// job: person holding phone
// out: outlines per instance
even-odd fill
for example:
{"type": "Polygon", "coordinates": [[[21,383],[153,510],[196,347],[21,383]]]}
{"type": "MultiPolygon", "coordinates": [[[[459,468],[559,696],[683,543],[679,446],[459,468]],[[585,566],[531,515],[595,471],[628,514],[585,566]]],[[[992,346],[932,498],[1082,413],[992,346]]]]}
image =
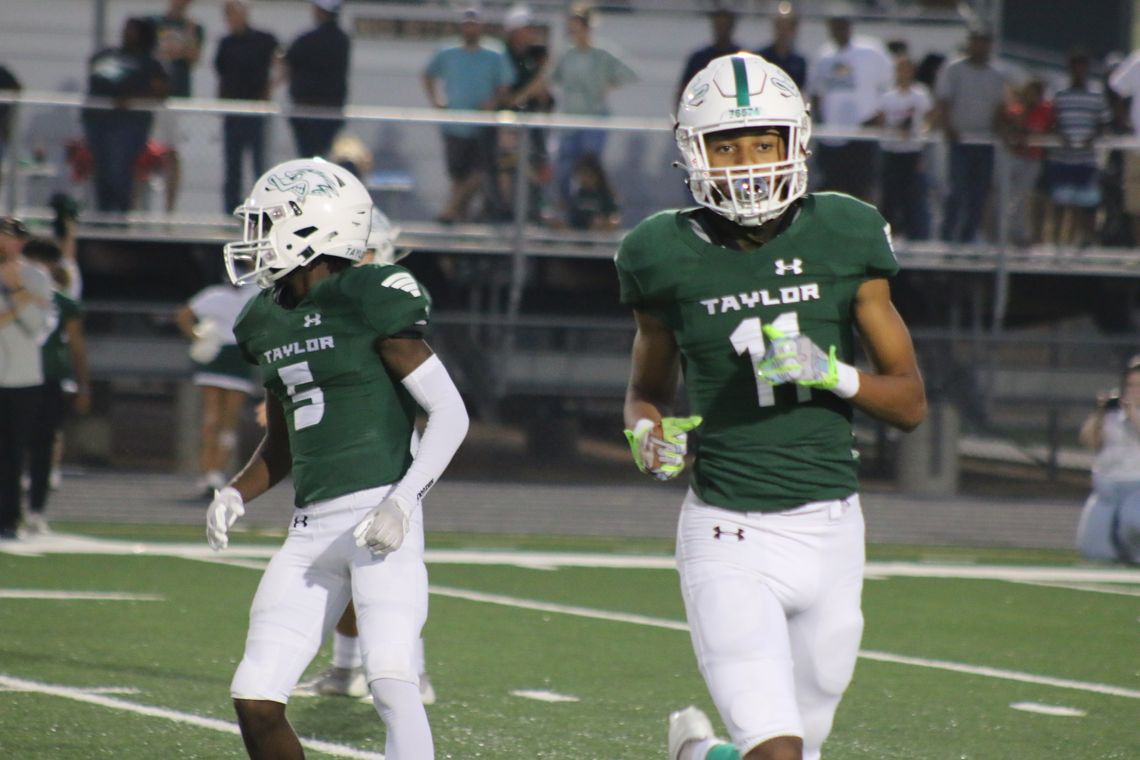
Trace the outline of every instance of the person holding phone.
{"type": "Polygon", "coordinates": [[[1092,467],[1093,489],[1082,511],[1077,530],[1077,549],[1084,558],[1140,564],[1140,354],[1128,361],[1122,373],[1119,392],[1098,395],[1096,408],[1083,424],[1079,434],[1080,443],[1096,452],[1092,467]]]}

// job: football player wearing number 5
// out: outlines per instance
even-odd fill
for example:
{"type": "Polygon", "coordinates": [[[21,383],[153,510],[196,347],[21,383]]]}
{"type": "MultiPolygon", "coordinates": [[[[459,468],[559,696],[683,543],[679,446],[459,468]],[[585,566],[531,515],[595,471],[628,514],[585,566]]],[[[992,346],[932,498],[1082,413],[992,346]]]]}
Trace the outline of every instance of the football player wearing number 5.
{"type": "Polygon", "coordinates": [[[845,194],[806,194],[810,118],[797,87],[781,69],[754,55],[741,53],[715,59],[686,85],[678,108],[676,138],[697,208],[657,213],[628,233],[616,256],[622,301],[634,309],[636,329],[624,415],[635,460],[642,470],[662,480],[677,476],[683,467],[691,429],[697,428],[692,477],[679,517],[677,557],[681,589],[698,666],[732,743],[717,739],[705,714],[693,706],[670,716],[669,759],[817,760],[853,671],[863,625],[860,605],[865,546],[852,435],[853,407],[906,431],[915,428],[925,416],[925,395],[909,332],[890,300],[888,278],[898,270],[886,224],[876,209],[845,194]],[[668,417],[682,371],[693,417],[668,417]],[[872,367],[865,371],[852,365],[857,333],[872,367]]]}
{"type": "Polygon", "coordinates": [[[315,158],[281,163],[259,179],[237,213],[245,225],[244,239],[225,246],[227,268],[234,283],[256,282],[264,289],[247,304],[233,328],[242,353],[259,365],[267,392],[266,436],[242,471],[217,493],[207,513],[207,538],[215,550],[227,546],[227,532],[246,504],[292,472],[296,505],[285,542],[269,563],[253,600],[244,655],[232,680],[231,692],[247,751],[254,760],[291,760],[305,756],[284,711],[292,690],[350,599],[357,613],[364,670],[374,704],[387,729],[384,755],[391,760],[421,760],[434,757],[432,735],[419,693],[415,649],[428,610],[421,499],[441,475],[467,432],[468,416],[456,386],[422,337],[429,306],[414,276],[398,265],[354,267],[366,249],[373,204],[364,186],[346,170],[315,158]],[[417,406],[428,413],[415,460],[409,448],[417,406]]]}

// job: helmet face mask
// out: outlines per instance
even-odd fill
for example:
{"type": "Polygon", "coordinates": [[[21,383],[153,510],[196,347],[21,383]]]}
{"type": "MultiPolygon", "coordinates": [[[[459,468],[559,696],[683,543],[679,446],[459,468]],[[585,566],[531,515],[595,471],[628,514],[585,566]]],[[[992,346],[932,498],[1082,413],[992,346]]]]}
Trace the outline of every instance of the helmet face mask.
{"type": "Polygon", "coordinates": [[[358,263],[363,255],[370,230],[372,202],[367,190],[360,181],[343,168],[319,159],[297,159],[280,164],[258,179],[245,202],[233,212],[243,223],[243,239],[225,245],[224,252],[227,271],[232,282],[237,285],[254,282],[264,289],[289,273],[323,255],[338,256],[358,263]]]}
{"type": "Polygon", "coordinates": [[[761,57],[743,52],[715,59],[685,86],[678,109],[675,135],[690,190],[696,202],[743,226],[758,226],[777,217],[807,191],[807,161],[811,126],[810,115],[797,87],[787,74],[761,57]],[[708,138],[719,133],[738,130],[777,131],[783,139],[784,153],[780,160],[769,163],[747,163],[731,166],[713,166],[709,159],[708,138]]]}

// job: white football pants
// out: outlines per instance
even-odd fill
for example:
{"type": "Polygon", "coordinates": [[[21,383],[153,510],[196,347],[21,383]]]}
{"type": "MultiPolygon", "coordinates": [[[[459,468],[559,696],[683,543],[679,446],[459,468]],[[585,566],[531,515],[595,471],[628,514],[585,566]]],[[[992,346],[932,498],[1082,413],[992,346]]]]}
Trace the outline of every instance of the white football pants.
{"type": "Polygon", "coordinates": [[[830,730],[837,706],[853,674],[863,626],[860,604],[865,559],[863,518],[857,493],[838,501],[815,502],[778,513],[743,513],[709,506],[690,491],[683,502],[678,528],[677,559],[681,588],[699,669],[733,741],[742,755],[762,742],[783,735],[803,738],[805,760],[816,760],[830,730]]]}
{"type": "Polygon", "coordinates": [[[373,557],[369,549],[357,547],[352,532],[356,525],[387,495],[391,485],[337,497],[295,510],[285,542],[269,563],[253,600],[245,652],[230,686],[233,698],[268,700],[287,704],[291,691],[352,598],[355,605],[364,670],[369,682],[386,677],[418,685],[415,649],[427,614],[428,602],[422,512],[416,510],[401,548],[382,557],[373,557]]]}

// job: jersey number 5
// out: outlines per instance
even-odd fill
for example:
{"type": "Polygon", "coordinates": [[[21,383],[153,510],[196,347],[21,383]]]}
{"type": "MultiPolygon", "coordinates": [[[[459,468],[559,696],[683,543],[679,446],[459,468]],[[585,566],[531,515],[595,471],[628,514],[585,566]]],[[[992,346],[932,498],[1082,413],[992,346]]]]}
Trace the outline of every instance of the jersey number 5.
{"type": "Polygon", "coordinates": [[[315,383],[308,361],[293,364],[280,367],[278,373],[286,388],[286,392],[293,402],[293,412],[294,430],[298,431],[319,423],[323,417],[325,408],[323,391],[317,386],[298,392],[297,386],[315,383]]]}
{"type": "MultiPolygon", "coordinates": [[[[759,406],[767,407],[776,405],[774,387],[760,378],[756,370],[765,353],[766,347],[760,318],[753,317],[742,320],[729,337],[735,352],[742,356],[747,355],[753,370],[759,406]]],[[[786,312],[779,315],[770,324],[789,335],[799,334],[798,314],[794,312],[786,312]]],[[[810,399],[811,392],[809,388],[796,385],[797,401],[805,401],[810,399]]]]}

